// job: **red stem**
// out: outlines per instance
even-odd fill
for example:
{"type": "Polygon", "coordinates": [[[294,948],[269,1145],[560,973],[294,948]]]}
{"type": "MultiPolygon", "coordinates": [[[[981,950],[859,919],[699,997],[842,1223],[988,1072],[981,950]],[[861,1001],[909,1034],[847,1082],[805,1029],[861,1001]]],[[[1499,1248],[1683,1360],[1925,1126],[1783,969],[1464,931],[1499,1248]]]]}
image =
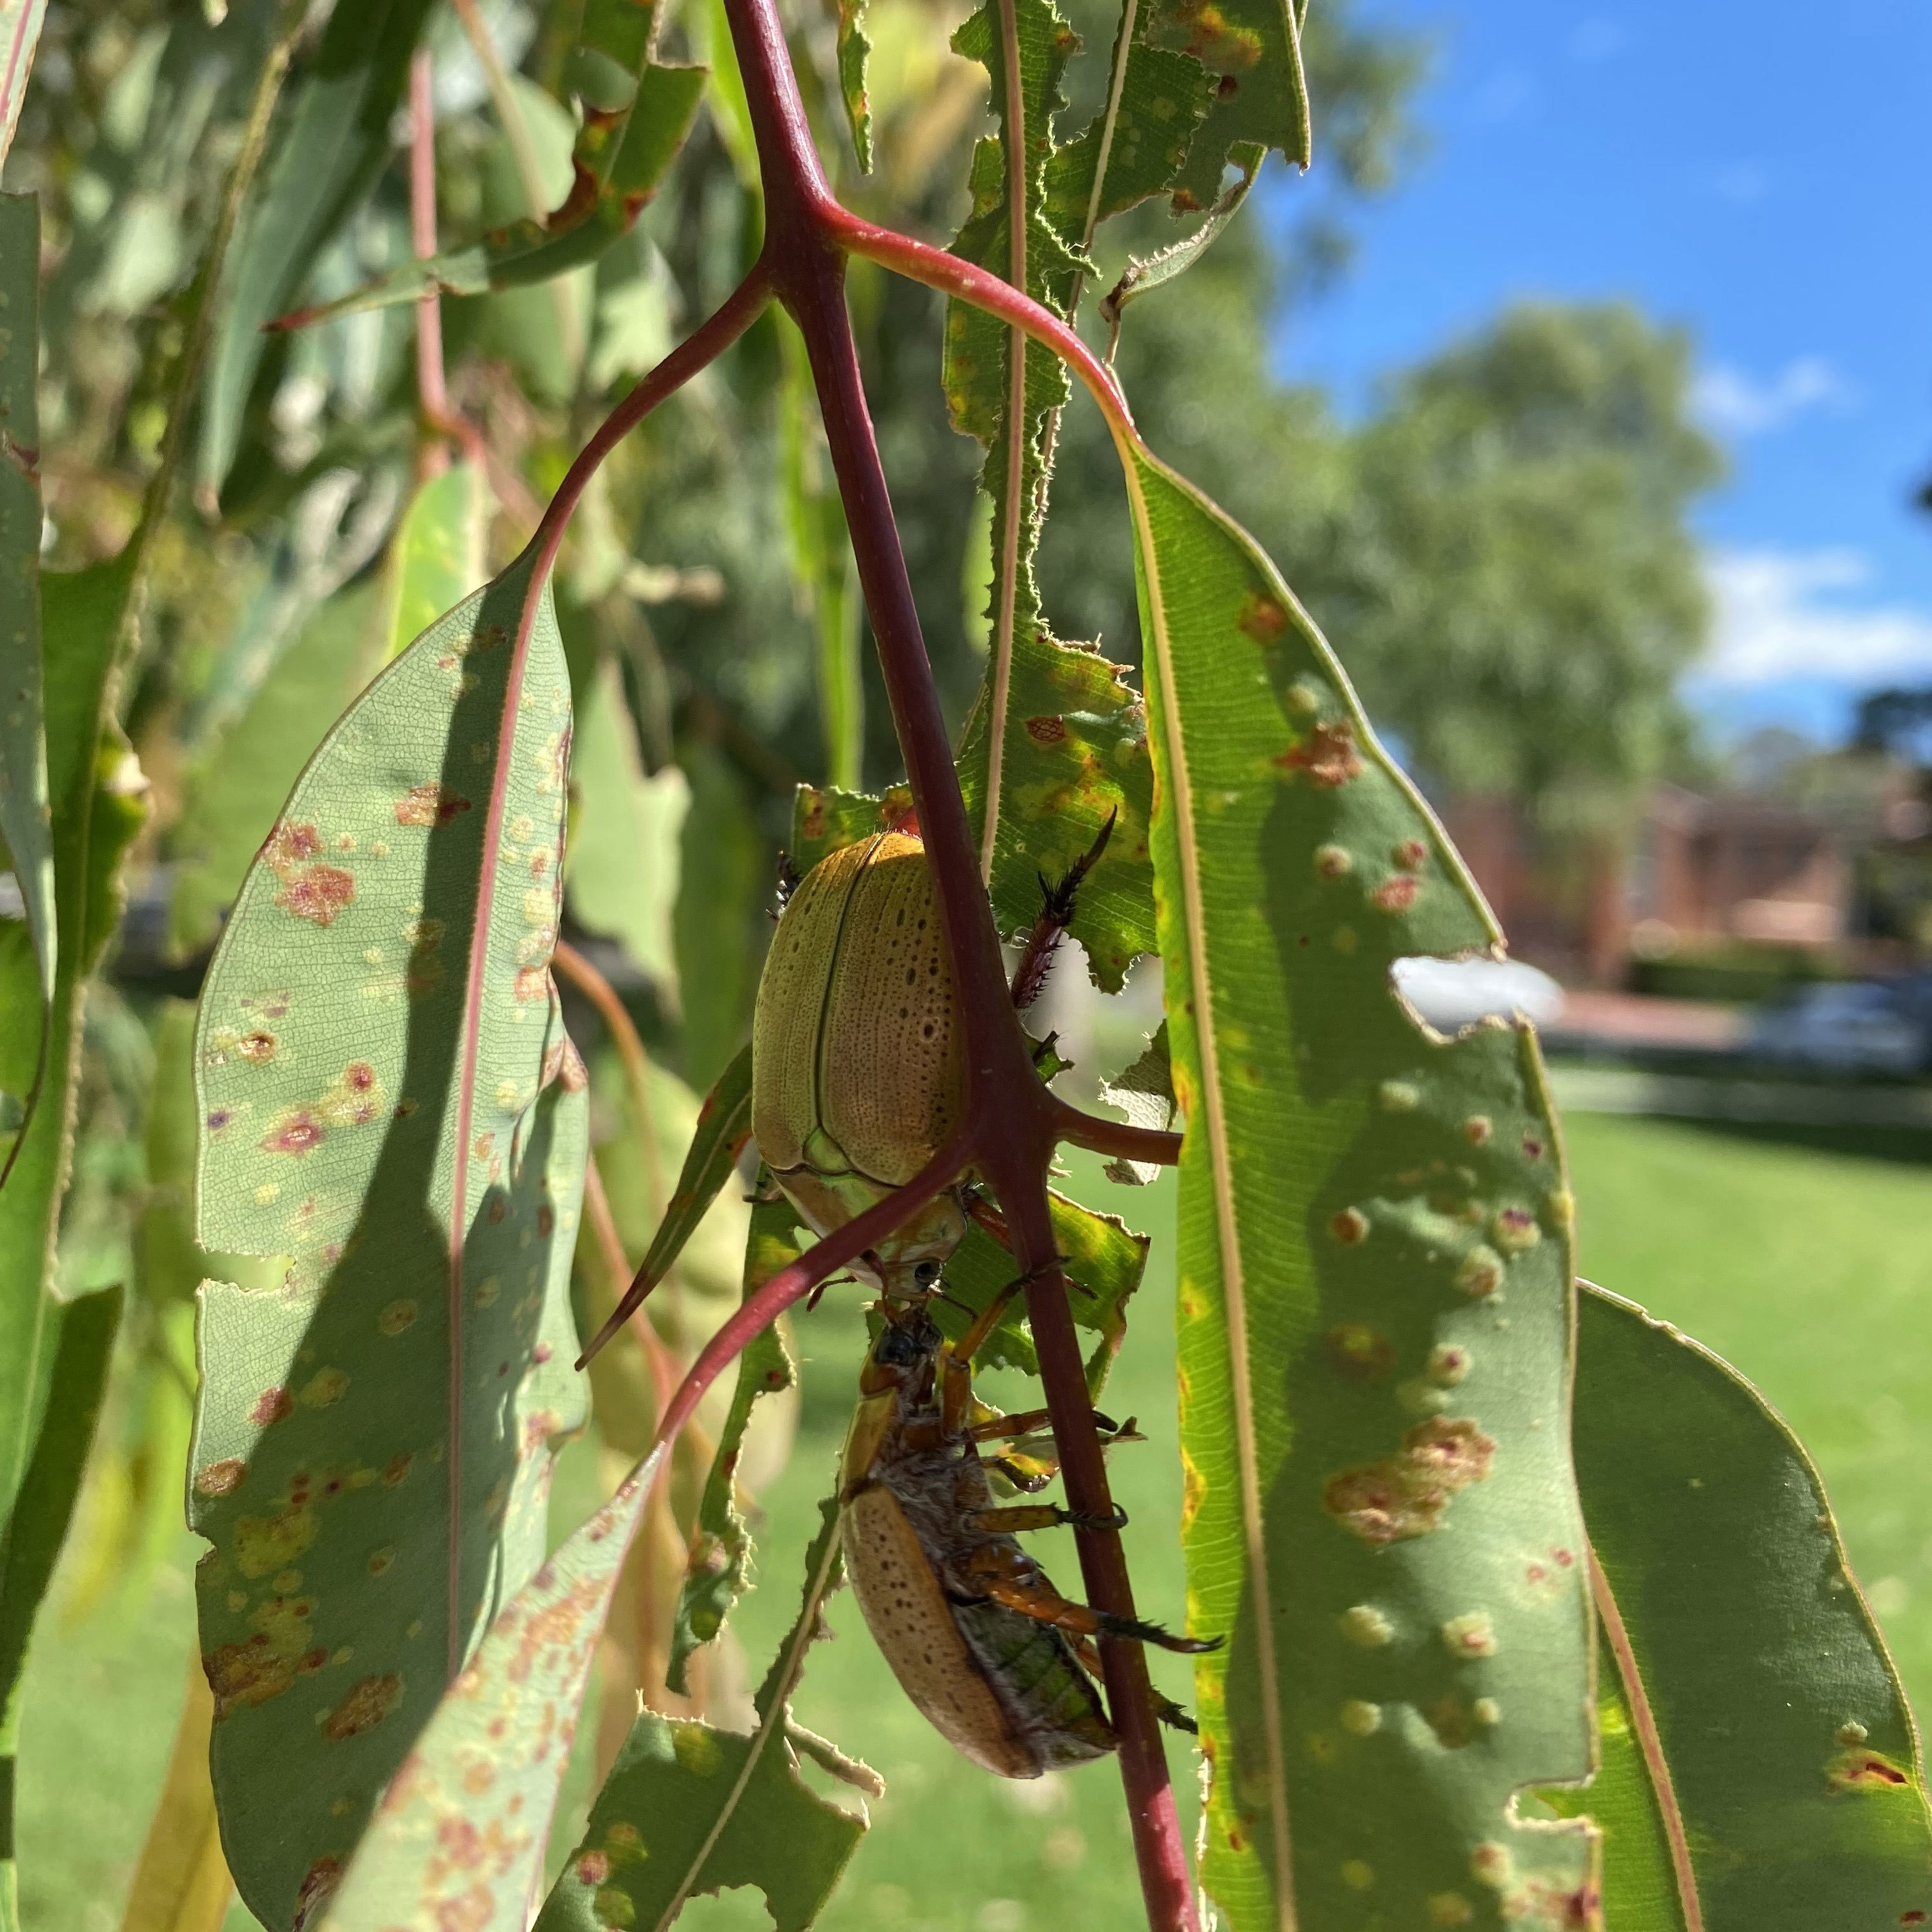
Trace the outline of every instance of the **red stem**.
{"type": "MultiPolygon", "coordinates": [[[[758,148],[765,199],[766,240],[760,260],[803,335],[884,674],[945,927],[964,1041],[964,1102],[958,1138],[1012,1220],[1018,1264],[1030,1279],[1029,1312],[1070,1506],[1091,1519],[1112,1514],[1106,1476],[1052,1232],[1045,1175],[1070,1112],[1039,1081],[1016,1016],[874,435],[844,295],[844,254],[858,224],[833,202],[822,174],[772,0],[724,0],[758,148]]],[[[1192,1932],[1197,1924],[1186,1858],[1142,1652],[1138,1644],[1103,1639],[1101,1654],[1149,1922],[1155,1932],[1192,1932]]],[[[1124,1618],[1135,1614],[1124,1556],[1115,1532],[1076,1532],[1084,1581],[1096,1606],[1124,1618]]],[[[856,1221],[839,1232],[848,1256],[870,1243],[851,1238],[856,1221]]]]}

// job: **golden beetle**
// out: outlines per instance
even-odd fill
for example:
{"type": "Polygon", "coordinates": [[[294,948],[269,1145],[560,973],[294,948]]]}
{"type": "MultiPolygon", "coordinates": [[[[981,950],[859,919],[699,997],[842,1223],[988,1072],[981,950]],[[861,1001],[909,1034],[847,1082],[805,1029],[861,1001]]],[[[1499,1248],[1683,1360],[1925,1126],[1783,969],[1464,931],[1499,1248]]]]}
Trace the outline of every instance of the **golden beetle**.
{"type": "MultiPolygon", "coordinates": [[[[1109,1753],[1118,1742],[1093,1682],[1100,1671],[1094,1636],[1126,1636],[1188,1653],[1212,1648],[1218,1642],[1174,1637],[1153,1624],[1116,1617],[1063,1598],[1015,1534],[1062,1523],[1118,1528],[1121,1512],[1098,1523],[1048,1504],[995,1507],[980,1445],[1018,1438],[1046,1424],[1045,1411],[1004,1418],[976,1400],[970,1389],[970,1355],[998,1318],[996,1300],[956,1348],[944,1342],[922,1303],[885,1308],[885,1324],[868,1355],[842,1467],[842,1546],[848,1576],[871,1632],[910,1700],[951,1744],[978,1766],[1008,1778],[1031,1778],[1109,1753]]],[[[1162,1705],[1168,1720],[1193,1728],[1173,1706],[1162,1705]]]]}
{"type": "MultiPolygon", "coordinates": [[[[806,1223],[823,1237],[913,1179],[941,1148],[960,1117],[962,1084],[962,1047],[952,976],[933,881],[920,838],[890,830],[836,851],[818,864],[790,896],[765,964],[757,998],[753,1038],[752,1132],[765,1164],[806,1223]]],[[[967,1231],[959,1192],[949,1187],[854,1264],[853,1271],[890,1300],[909,1300],[929,1290],[967,1231]]]]}

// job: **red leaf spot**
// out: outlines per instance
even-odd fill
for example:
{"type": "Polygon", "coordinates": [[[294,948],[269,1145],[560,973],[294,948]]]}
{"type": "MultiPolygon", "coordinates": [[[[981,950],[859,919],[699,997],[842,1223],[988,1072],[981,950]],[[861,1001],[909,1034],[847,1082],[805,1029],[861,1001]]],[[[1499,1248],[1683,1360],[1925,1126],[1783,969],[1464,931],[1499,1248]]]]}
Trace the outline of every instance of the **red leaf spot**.
{"type": "Polygon", "coordinates": [[[286,1388],[277,1386],[266,1390],[260,1395],[249,1412],[249,1420],[257,1426],[266,1426],[285,1418],[293,1412],[293,1402],[286,1388]]]}
{"type": "Polygon", "coordinates": [[[356,890],[352,874],[339,867],[318,864],[287,878],[282,890],[274,896],[274,903],[298,916],[326,928],[353,899],[356,890]]]}
{"type": "Polygon", "coordinates": [[[1391,856],[1394,864],[1405,871],[1414,872],[1420,869],[1426,857],[1426,848],[1420,840],[1412,839],[1400,842],[1392,850],[1391,856]]]}
{"type": "Polygon", "coordinates": [[[580,1883],[592,1888],[602,1886],[608,1876],[610,1868],[609,1858],[602,1852],[592,1851],[584,1854],[577,1862],[576,1875],[580,1883]]]}
{"type": "Polygon", "coordinates": [[[1420,889],[1420,883],[1414,877],[1406,874],[1391,876],[1376,889],[1372,896],[1377,904],[1384,910],[1392,912],[1406,911],[1414,904],[1420,889]]]}
{"type": "Polygon", "coordinates": [[[1239,630],[1258,643],[1269,644],[1279,637],[1288,625],[1288,613],[1276,599],[1259,592],[1252,592],[1247,598],[1236,621],[1239,630]]]}
{"type": "Polygon", "coordinates": [[[274,1126],[259,1144],[263,1150],[300,1157],[320,1144],[326,1136],[326,1130],[307,1108],[298,1108],[279,1117],[274,1126]]]}
{"type": "Polygon", "coordinates": [[[394,802],[392,809],[397,823],[401,826],[446,825],[455,816],[471,808],[470,800],[446,791],[439,782],[434,782],[415,786],[394,802]]]}
{"type": "Polygon", "coordinates": [[[262,855],[279,877],[306,861],[319,856],[324,849],[324,841],[314,824],[278,824],[262,849],[262,855]]]}
{"type": "Polygon", "coordinates": [[[1337,788],[1359,775],[1364,766],[1354,746],[1353,722],[1346,718],[1313,727],[1306,744],[1296,747],[1272,760],[1277,766],[1290,771],[1306,770],[1312,782],[1324,787],[1337,788]]]}

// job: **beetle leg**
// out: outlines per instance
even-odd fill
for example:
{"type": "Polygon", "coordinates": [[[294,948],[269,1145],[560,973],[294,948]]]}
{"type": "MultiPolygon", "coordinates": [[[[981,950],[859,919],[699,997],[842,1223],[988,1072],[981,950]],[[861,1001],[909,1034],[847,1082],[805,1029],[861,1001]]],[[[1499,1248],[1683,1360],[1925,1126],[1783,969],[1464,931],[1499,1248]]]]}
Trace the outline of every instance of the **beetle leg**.
{"type": "Polygon", "coordinates": [[[1104,851],[1114,829],[1118,812],[1116,807],[1108,815],[1090,848],[1057,884],[1049,884],[1043,874],[1039,878],[1045,903],[1014,971],[1010,991],[1015,1009],[1024,1012],[1037,998],[1044,985],[1051,961],[1060,936],[1071,924],[1078,887],[1104,851]]]}
{"type": "MultiPolygon", "coordinates": [[[[1150,1687],[1156,1719],[1171,1728],[1191,1736],[1198,1736],[1198,1724],[1183,1706],[1164,1696],[1156,1688],[1150,1687]]],[[[1078,1664],[1089,1676],[1104,1686],[1103,1671],[1097,1648],[1091,1639],[1075,1636],[1067,1639],[1078,1664]]]]}
{"type": "Polygon", "coordinates": [[[987,1442],[1018,1438],[1044,1429],[1049,1420],[1049,1412],[1044,1408],[1005,1415],[995,1413],[986,1419],[971,1424],[962,1432],[966,1439],[975,1442],[987,1442]]]}
{"type": "Polygon", "coordinates": [[[1219,1649],[1225,1639],[1200,1640],[1175,1636],[1156,1625],[1137,1619],[1121,1618],[1064,1598],[1043,1582],[994,1577],[986,1583],[986,1595],[1006,1608],[1076,1636],[1102,1636],[1140,1641],[1184,1654],[1195,1654],[1219,1649]]]}
{"type": "Polygon", "coordinates": [[[1096,1530],[1119,1530],[1127,1525],[1127,1514],[1117,1504],[1108,1516],[1096,1516],[1070,1511],[1057,1504],[1045,1504],[987,1508],[969,1512],[962,1520],[963,1526],[974,1532],[988,1534],[1018,1534],[1064,1526],[1096,1530]]]}
{"type": "MultiPolygon", "coordinates": [[[[963,1193],[961,1203],[968,1217],[1010,1253],[1014,1252],[1012,1238],[1009,1225],[998,1209],[976,1190],[963,1193]]],[[[1070,1288],[1090,1299],[1094,1298],[1094,1292],[1088,1286],[1070,1276],[1064,1276],[1070,1288]]],[[[1007,1292],[1016,1292],[1030,1277],[1024,1277],[1010,1286],[1007,1292]]],[[[1064,1268],[1066,1264],[1063,1256],[1054,1264],[1064,1268]]]]}

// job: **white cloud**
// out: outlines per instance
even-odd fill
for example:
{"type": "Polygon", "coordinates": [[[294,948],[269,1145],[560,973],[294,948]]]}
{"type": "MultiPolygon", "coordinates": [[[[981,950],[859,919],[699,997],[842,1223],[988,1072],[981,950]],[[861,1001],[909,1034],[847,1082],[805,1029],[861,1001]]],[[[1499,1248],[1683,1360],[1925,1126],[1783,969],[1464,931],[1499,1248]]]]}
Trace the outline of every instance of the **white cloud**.
{"type": "Polygon", "coordinates": [[[1808,411],[1822,408],[1841,414],[1858,406],[1858,392],[1828,360],[1820,356],[1808,356],[1790,360],[1767,382],[1760,383],[1732,364],[1718,362],[1699,372],[1691,387],[1690,404],[1694,411],[1714,431],[1742,436],[1777,430],[1808,411]]]}
{"type": "Polygon", "coordinates": [[[1869,560],[1854,549],[1832,548],[1804,551],[1763,550],[1716,552],[1706,559],[1706,577],[1715,604],[1712,649],[1695,674],[1714,684],[1753,686],[1802,677],[1856,685],[1891,680],[1932,678],[1932,613],[1905,605],[1855,602],[1845,595],[1870,586],[1874,574],[1869,560]]]}

